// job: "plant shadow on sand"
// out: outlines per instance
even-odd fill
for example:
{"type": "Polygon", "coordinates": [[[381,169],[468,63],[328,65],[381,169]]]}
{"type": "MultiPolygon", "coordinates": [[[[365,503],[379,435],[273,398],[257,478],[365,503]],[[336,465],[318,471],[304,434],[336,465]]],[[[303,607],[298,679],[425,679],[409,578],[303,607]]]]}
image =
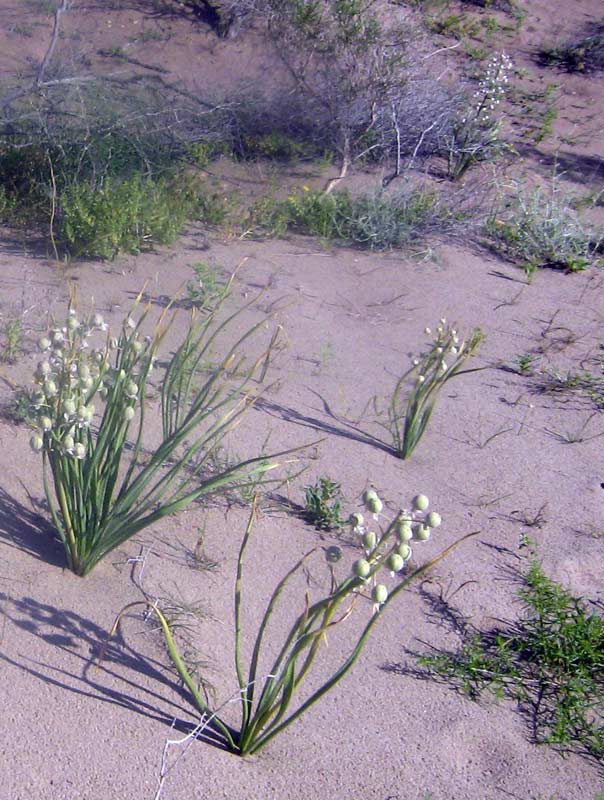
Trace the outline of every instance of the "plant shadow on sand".
{"type": "MultiPolygon", "coordinates": [[[[200,720],[191,719],[191,703],[186,689],[178,684],[174,676],[166,673],[167,667],[155,659],[143,656],[130,647],[119,631],[114,640],[108,641],[108,632],[92,621],[72,611],[59,609],[30,597],[17,598],[0,594],[0,614],[18,628],[36,637],[49,646],[49,654],[57,649],[63,653],[61,666],[23,655],[17,660],[0,651],[0,659],[47,684],[83,697],[117,706],[166,725],[172,730],[187,735],[194,731],[200,720]],[[167,689],[166,694],[149,687],[151,681],[167,689]],[[170,694],[180,696],[188,705],[169,699],[170,694]],[[75,665],[72,669],[62,666],[69,660],[75,665]],[[102,683],[102,676],[111,681],[111,685],[102,683]],[[82,669],[76,668],[78,661],[82,669]],[[114,688],[120,684],[125,688],[114,688]]],[[[224,750],[223,741],[210,722],[196,738],[224,750]]]]}
{"type": "Polygon", "coordinates": [[[30,496],[31,509],[0,487],[0,540],[10,547],[14,547],[25,552],[36,559],[47,563],[52,566],[59,567],[65,566],[65,559],[62,546],[49,520],[35,509],[45,509],[44,503],[30,496]]]}
{"type": "Polygon", "coordinates": [[[257,409],[282,420],[321,432],[345,438],[374,447],[398,458],[397,450],[380,439],[364,431],[355,424],[335,414],[327,402],[322,396],[311,390],[321,402],[323,409],[329,420],[322,419],[304,414],[292,408],[261,398],[256,401],[255,405],[257,409]]]}

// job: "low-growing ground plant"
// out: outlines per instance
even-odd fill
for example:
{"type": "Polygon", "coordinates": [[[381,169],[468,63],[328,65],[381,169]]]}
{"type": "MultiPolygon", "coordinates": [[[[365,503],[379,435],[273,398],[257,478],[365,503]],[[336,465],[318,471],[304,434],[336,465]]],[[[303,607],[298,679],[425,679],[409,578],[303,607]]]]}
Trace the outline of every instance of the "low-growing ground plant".
{"type": "Polygon", "coordinates": [[[0,340],[0,361],[5,363],[12,364],[16,363],[22,351],[23,345],[23,322],[21,317],[14,317],[5,321],[1,328],[2,334],[2,340],[0,340]]]}
{"type": "Polygon", "coordinates": [[[604,24],[597,23],[592,25],[586,35],[559,46],[544,48],[539,52],[539,59],[543,64],[561,66],[572,72],[580,72],[584,73],[604,70],[604,24]]]}
{"type": "Polygon", "coordinates": [[[604,757],[604,618],[545,574],[539,561],[533,557],[523,577],[523,586],[519,593],[524,609],[523,618],[505,627],[482,633],[465,624],[463,646],[456,652],[442,652],[422,656],[419,663],[435,676],[439,676],[473,699],[479,699],[485,691],[513,698],[530,715],[533,737],[536,742],[577,748],[601,761],[604,757]]]}
{"type": "Polygon", "coordinates": [[[604,231],[598,231],[583,223],[574,208],[573,199],[559,188],[558,181],[555,177],[549,187],[528,189],[519,184],[514,184],[509,192],[502,195],[486,222],[485,231],[490,247],[505,258],[521,265],[530,280],[538,268],[549,267],[575,272],[580,271],[597,262],[604,251],[604,231]]]}
{"type": "Polygon", "coordinates": [[[430,538],[431,531],[441,524],[441,516],[435,512],[427,512],[428,498],[422,494],[414,498],[412,511],[401,511],[389,524],[379,525],[383,504],[375,491],[369,489],[364,496],[367,511],[374,517],[367,527],[361,513],[353,514],[350,521],[362,539],[365,555],[341,571],[342,551],[338,546],[314,548],[303,556],[276,585],[257,631],[249,663],[244,667],[242,615],[245,596],[243,578],[244,559],[257,512],[253,506],[239,553],[235,591],[235,671],[238,689],[234,696],[241,705],[241,719],[238,729],[231,727],[209,708],[207,700],[190,673],[173,637],[168,620],[157,604],[144,601],[129,604],[118,615],[110,635],[115,632],[123,615],[136,606],[146,606],[160,622],[174,666],[189,692],[196,711],[203,716],[198,731],[206,727],[219,734],[225,746],[234,753],[244,756],[256,753],[284,730],[340,681],[357,660],[372,630],[386,607],[414,581],[442,559],[458,544],[474,534],[467,535],[418,568],[408,569],[412,540],[420,543],[430,538]],[[300,600],[300,612],[281,646],[268,640],[271,619],[279,603],[292,602],[285,594],[291,579],[303,569],[317,551],[323,551],[330,575],[329,593],[312,602],[308,592],[300,600]],[[350,653],[319,687],[303,700],[298,699],[302,683],[321,654],[328,632],[336,626],[342,625],[357,611],[371,611],[369,618],[353,642],[350,653]],[[277,655],[267,675],[258,669],[264,658],[266,648],[277,655]],[[388,588],[384,574],[390,573],[390,582],[396,581],[388,588]]]}
{"type": "Polygon", "coordinates": [[[218,276],[215,268],[202,261],[197,263],[192,266],[195,278],[186,283],[187,297],[195,307],[204,310],[211,308],[219,302],[227,289],[227,284],[220,280],[218,276]]]}
{"type": "Polygon", "coordinates": [[[285,202],[264,201],[251,209],[252,223],[267,230],[273,235],[283,235],[287,230],[376,250],[404,247],[431,233],[444,231],[450,228],[454,221],[453,215],[433,191],[420,188],[396,193],[353,196],[347,191],[326,194],[320,191],[306,190],[299,194],[293,194],[285,202]]]}
{"type": "Polygon", "coordinates": [[[442,317],[433,335],[431,328],[426,328],[426,333],[433,337],[427,352],[414,359],[411,367],[400,378],[395,385],[386,413],[386,421],[382,421],[384,414],[380,412],[376,398],[374,402],[379,424],[390,433],[393,451],[402,459],[410,457],[425,431],[442,388],[453,377],[474,372],[482,368],[463,369],[464,364],[477,350],[484,337],[483,333],[477,328],[464,340],[457,329],[442,317]]]}
{"type": "Polygon", "coordinates": [[[305,487],[304,518],[319,530],[327,530],[340,529],[345,521],[341,515],[343,497],[340,484],[332,480],[327,476],[321,476],[316,483],[305,487]]]}
{"type": "Polygon", "coordinates": [[[185,338],[168,361],[158,384],[164,436],[152,453],[144,451],[145,425],[149,408],[149,385],[163,341],[171,324],[165,311],[148,337],[144,335],[150,307],[141,308],[140,298],[124,322],[118,337],[108,337],[106,324],[99,313],[80,318],[72,305],[64,325],[54,325],[39,343],[43,356],[34,376],[38,385],[36,429],[31,438],[31,447],[43,455],[44,485],[54,525],[64,547],[70,568],[79,575],[85,575],[107,554],[142,529],[200,498],[260,479],[277,465],[266,454],[226,465],[220,471],[208,471],[208,465],[222,440],[256,398],[250,383],[259,376],[270,354],[271,344],[248,364],[241,351],[265,325],[265,319],[237,337],[216,361],[216,348],[224,344],[223,336],[239,311],[221,320],[219,307],[201,319],[193,315],[185,338]],[[211,369],[207,369],[210,353],[213,357],[211,369]]]}

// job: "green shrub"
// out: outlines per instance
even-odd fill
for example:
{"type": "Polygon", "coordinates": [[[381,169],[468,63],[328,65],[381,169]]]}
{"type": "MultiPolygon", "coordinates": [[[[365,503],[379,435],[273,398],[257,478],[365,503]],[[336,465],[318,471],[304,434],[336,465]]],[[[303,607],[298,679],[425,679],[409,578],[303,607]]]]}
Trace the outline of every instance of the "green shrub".
{"type": "Polygon", "coordinates": [[[318,191],[306,190],[302,195],[291,195],[286,201],[278,202],[265,199],[251,209],[252,220],[258,225],[268,230],[274,235],[283,235],[286,230],[376,250],[403,247],[431,232],[447,227],[452,220],[452,215],[439,201],[435,192],[420,189],[389,195],[382,193],[354,197],[347,191],[328,194],[318,191]]]}
{"type": "Polygon", "coordinates": [[[597,232],[584,225],[573,208],[573,199],[560,191],[555,178],[549,189],[536,188],[528,191],[517,184],[512,192],[505,196],[491,213],[486,223],[485,231],[493,250],[508,259],[522,266],[529,277],[540,267],[558,268],[574,272],[582,270],[598,260],[604,245],[604,232],[597,232]]]}
{"type": "Polygon", "coordinates": [[[478,699],[484,690],[490,690],[498,696],[508,696],[519,702],[521,709],[529,712],[535,741],[566,747],[575,746],[598,759],[604,758],[604,618],[588,608],[587,604],[547,577],[538,561],[532,560],[524,578],[524,585],[519,594],[524,607],[524,617],[504,629],[497,629],[484,633],[465,625],[463,645],[459,651],[423,656],[419,662],[433,674],[440,675],[473,699],[478,699]]]}
{"type": "Polygon", "coordinates": [[[61,213],[60,223],[61,227],[60,235],[70,255],[113,259],[120,251],[136,253],[157,243],[164,244],[170,243],[177,237],[186,221],[193,213],[196,199],[189,185],[179,185],[178,179],[158,179],[144,178],[138,174],[126,180],[107,178],[103,185],[97,188],[87,183],[77,183],[66,188],[59,198],[61,213]]]}

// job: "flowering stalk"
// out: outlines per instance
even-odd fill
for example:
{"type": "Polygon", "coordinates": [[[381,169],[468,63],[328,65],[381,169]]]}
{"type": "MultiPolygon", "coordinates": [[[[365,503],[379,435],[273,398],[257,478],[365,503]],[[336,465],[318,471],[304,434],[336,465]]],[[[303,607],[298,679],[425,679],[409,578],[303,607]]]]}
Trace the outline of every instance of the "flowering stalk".
{"type": "MultiPolygon", "coordinates": [[[[37,424],[30,441],[32,448],[43,453],[45,489],[54,524],[66,551],[70,569],[83,576],[110,551],[153,522],[182,509],[198,498],[221,490],[264,481],[264,474],[278,466],[262,455],[210,473],[207,465],[224,437],[254,400],[247,387],[270,356],[271,345],[248,367],[238,355],[239,349],[265,322],[259,323],[240,337],[210,374],[190,370],[190,360],[182,363],[180,346],[168,364],[161,394],[164,417],[163,442],[144,462],[142,457],[148,381],[161,344],[171,324],[163,313],[151,337],[141,336],[150,309],[146,307],[134,321],[141,297],[123,324],[119,338],[107,338],[107,325],[98,313],[80,321],[72,307],[64,326],[52,328],[38,343],[44,355],[34,375],[39,391],[36,398],[37,424]],[[193,376],[197,382],[184,393],[175,390],[193,376]],[[232,364],[238,364],[237,379],[233,381],[232,364]],[[133,442],[128,436],[134,426],[133,442]]],[[[217,322],[218,307],[200,322],[193,316],[184,342],[196,364],[236,315],[217,322]]]]}
{"type": "MultiPolygon", "coordinates": [[[[413,361],[412,367],[402,375],[395,387],[391,397],[387,423],[381,423],[391,434],[394,450],[400,458],[405,459],[410,456],[424,433],[441,390],[447,381],[457,375],[467,374],[482,368],[462,369],[466,360],[474,354],[484,337],[480,329],[476,328],[467,339],[462,339],[455,327],[442,318],[436,329],[429,351],[413,361]],[[412,382],[412,388],[406,393],[405,388],[410,379],[412,382]]],[[[431,329],[426,327],[426,333],[432,335],[431,329]]]]}
{"type": "Polygon", "coordinates": [[[504,51],[492,59],[487,65],[486,71],[473,96],[474,103],[467,114],[454,122],[451,136],[447,142],[448,160],[448,177],[453,180],[460,178],[472,164],[492,157],[502,148],[499,138],[500,123],[493,117],[493,113],[504,97],[509,79],[509,73],[512,68],[512,62],[504,51]]]}
{"type": "Polygon", "coordinates": [[[242,703],[241,722],[238,730],[231,728],[209,709],[178,650],[165,616],[156,604],[143,601],[129,605],[120,612],[109,636],[114,634],[124,613],[135,605],[147,606],[158,617],[174,664],[182,680],[189,689],[197,711],[212,718],[228,749],[240,755],[254,754],[284,730],[338,683],[356,661],[383,609],[407,586],[443,558],[457,545],[477,532],[466,535],[428,562],[415,569],[409,567],[412,541],[423,542],[430,538],[431,532],[441,524],[440,514],[428,510],[428,498],[421,494],[415,497],[410,511],[401,511],[385,528],[378,526],[383,504],[375,491],[369,489],[364,495],[366,509],[373,515],[372,530],[366,526],[362,514],[353,514],[350,522],[363,541],[365,557],[356,561],[341,581],[336,578],[337,563],[342,560],[342,550],[336,546],[327,547],[324,552],[330,571],[330,591],[325,597],[312,603],[307,591],[302,611],[292,626],[267,675],[262,676],[259,672],[269,622],[291,578],[303,568],[318,548],[314,548],[303,556],[280,581],[273,592],[257,632],[247,671],[242,662],[242,644],[243,562],[256,514],[254,502],[239,554],[235,592],[235,671],[242,703]],[[373,611],[347,657],[323,684],[292,710],[295,697],[304,679],[310,672],[330,629],[345,622],[363,603],[368,603],[373,611]],[[391,578],[381,578],[383,571],[391,578]]]}

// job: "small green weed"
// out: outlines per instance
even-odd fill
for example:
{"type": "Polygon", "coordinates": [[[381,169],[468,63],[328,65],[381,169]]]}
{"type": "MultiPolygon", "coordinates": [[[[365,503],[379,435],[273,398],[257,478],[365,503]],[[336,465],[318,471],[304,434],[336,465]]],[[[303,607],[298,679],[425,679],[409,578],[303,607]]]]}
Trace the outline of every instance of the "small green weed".
{"type": "Polygon", "coordinates": [[[517,354],[513,368],[513,369],[520,374],[525,375],[529,375],[532,373],[535,362],[538,361],[539,356],[529,353],[517,354]]]}
{"type": "Polygon", "coordinates": [[[0,410],[0,414],[6,419],[17,424],[24,423],[30,425],[34,423],[36,417],[35,392],[20,386],[16,386],[8,400],[3,403],[0,410]]]}
{"type": "Polygon", "coordinates": [[[6,321],[2,327],[3,340],[0,346],[0,361],[4,363],[15,364],[22,351],[23,343],[23,325],[21,317],[15,317],[6,321]]]}
{"type": "Polygon", "coordinates": [[[341,516],[342,504],[343,497],[340,484],[323,475],[316,483],[305,487],[304,518],[319,530],[327,530],[340,529],[345,521],[341,516]]]}
{"type": "Polygon", "coordinates": [[[224,294],[227,290],[227,285],[219,279],[215,268],[204,262],[197,262],[192,268],[196,277],[187,283],[186,289],[188,298],[195,307],[204,310],[208,310],[221,300],[224,294]]]}
{"type": "Polygon", "coordinates": [[[539,562],[533,558],[523,578],[523,586],[519,593],[524,609],[524,618],[504,629],[495,629],[484,634],[465,625],[464,641],[460,651],[421,656],[419,663],[431,673],[445,679],[471,698],[478,699],[486,689],[501,697],[510,697],[519,702],[520,708],[531,715],[533,737],[536,742],[575,748],[599,760],[604,759],[604,618],[590,610],[586,602],[575,597],[545,575],[539,562]]]}

